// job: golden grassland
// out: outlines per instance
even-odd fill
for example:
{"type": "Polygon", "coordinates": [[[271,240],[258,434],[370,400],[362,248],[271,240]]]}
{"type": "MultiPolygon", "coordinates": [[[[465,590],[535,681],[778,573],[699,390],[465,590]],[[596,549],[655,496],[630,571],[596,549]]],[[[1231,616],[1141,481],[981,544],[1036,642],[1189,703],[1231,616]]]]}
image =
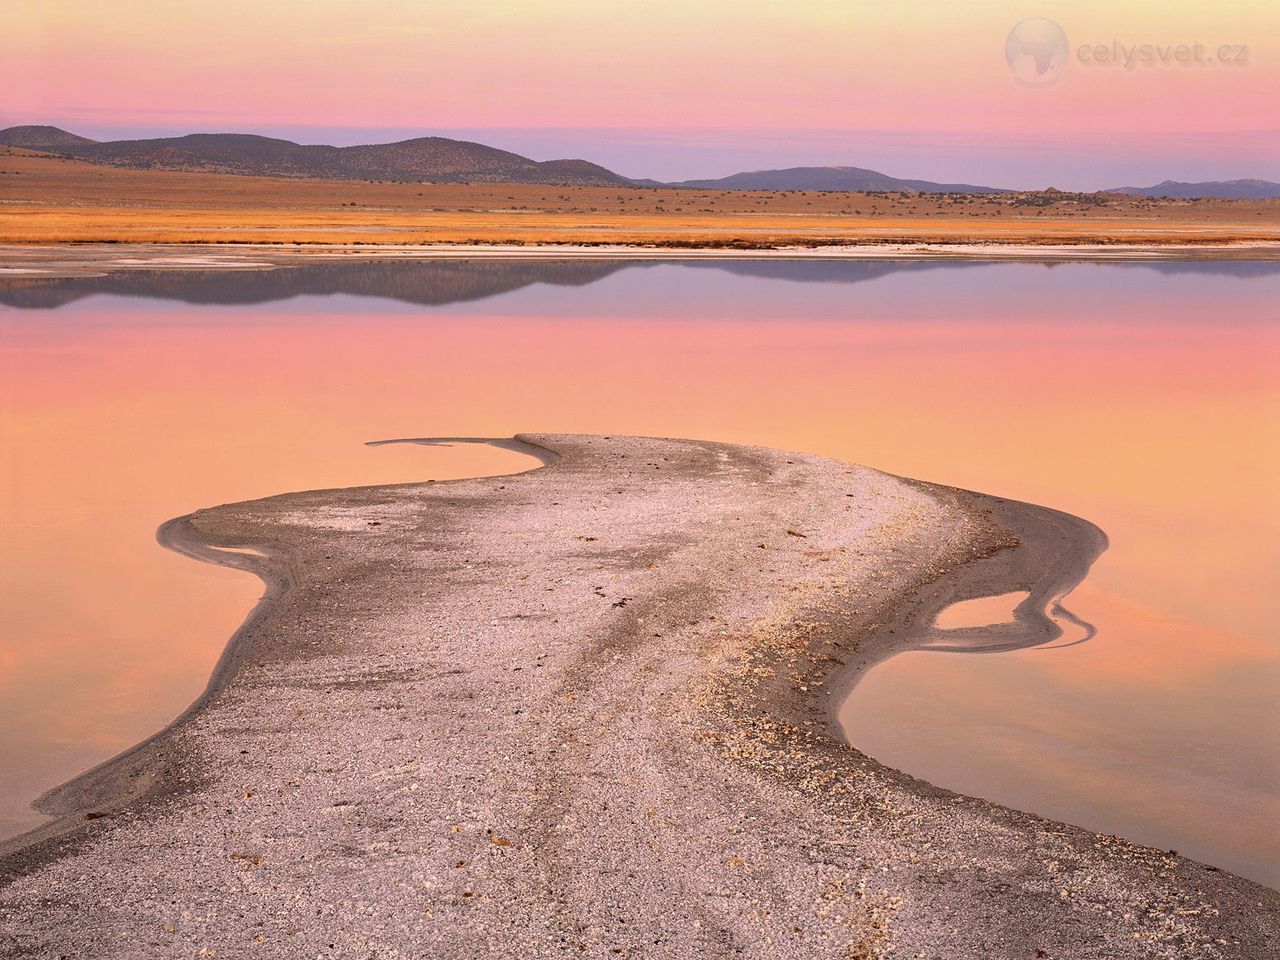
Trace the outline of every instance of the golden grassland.
{"type": "Polygon", "coordinates": [[[162,243],[611,244],[753,248],[884,242],[1052,244],[1064,243],[1199,244],[1280,240],[1280,201],[1174,200],[1053,193],[955,196],[783,191],[733,191],[498,184],[409,183],[251,177],[214,173],[126,169],[87,163],[17,148],[0,148],[0,244],[29,244],[92,242],[162,243]]]}

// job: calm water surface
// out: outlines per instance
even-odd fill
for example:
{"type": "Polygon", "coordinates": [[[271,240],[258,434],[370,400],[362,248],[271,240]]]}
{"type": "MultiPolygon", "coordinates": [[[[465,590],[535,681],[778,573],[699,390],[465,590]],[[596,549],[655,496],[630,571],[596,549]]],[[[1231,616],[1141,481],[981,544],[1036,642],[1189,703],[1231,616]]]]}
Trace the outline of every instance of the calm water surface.
{"type": "MultiPolygon", "coordinates": [[[[1280,269],[1268,264],[1029,264],[837,262],[493,263],[341,264],[248,274],[155,272],[0,287],[4,515],[0,655],[0,835],[38,822],[26,806],[35,795],[162,727],[198,694],[224,642],[261,590],[250,578],[167,554],[153,543],[159,522],[202,506],[297,489],[499,472],[527,465],[519,455],[486,448],[363,447],[363,441],[400,435],[509,435],[522,430],[692,436],[805,450],[1064,509],[1103,526],[1113,544],[1069,604],[1100,632],[1081,646],[997,654],[904,653],[872,669],[841,711],[852,740],[878,758],[939,784],[1184,853],[1280,885],[1280,710],[1280,640],[1276,633],[1280,530],[1280,269]]],[[[980,614],[1003,620],[1014,597],[980,614]]]]}

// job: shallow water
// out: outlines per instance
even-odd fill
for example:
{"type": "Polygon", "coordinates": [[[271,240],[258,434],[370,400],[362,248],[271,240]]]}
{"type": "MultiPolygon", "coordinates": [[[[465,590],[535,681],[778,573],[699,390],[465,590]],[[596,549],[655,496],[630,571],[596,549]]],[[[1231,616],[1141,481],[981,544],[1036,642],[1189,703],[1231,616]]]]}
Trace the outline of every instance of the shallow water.
{"type": "Polygon", "coordinates": [[[1013,621],[1015,608],[1030,596],[1030,592],[1023,590],[965,600],[951,604],[940,611],[934,619],[933,625],[940,629],[948,630],[969,627],[978,627],[1009,622],[1013,621]]]}
{"type": "Polygon", "coordinates": [[[508,435],[521,430],[693,436],[805,450],[1067,510],[1106,529],[1112,545],[1067,605],[1100,631],[1081,645],[986,655],[925,652],[896,656],[869,672],[841,713],[854,742],[876,757],[937,783],[1194,856],[1278,885],[1280,853],[1270,825],[1280,818],[1280,642],[1275,635],[1280,509],[1273,487],[1280,456],[1280,269],[1271,264],[949,263],[723,261],[338,264],[256,273],[158,272],[43,283],[0,281],[0,369],[3,373],[3,636],[0,640],[0,833],[32,824],[24,805],[38,793],[163,726],[198,694],[224,642],[260,591],[252,578],[164,553],[153,541],[160,521],[205,505],[296,489],[496,472],[525,466],[519,454],[487,448],[364,447],[363,441],[405,435],[508,435]]]}

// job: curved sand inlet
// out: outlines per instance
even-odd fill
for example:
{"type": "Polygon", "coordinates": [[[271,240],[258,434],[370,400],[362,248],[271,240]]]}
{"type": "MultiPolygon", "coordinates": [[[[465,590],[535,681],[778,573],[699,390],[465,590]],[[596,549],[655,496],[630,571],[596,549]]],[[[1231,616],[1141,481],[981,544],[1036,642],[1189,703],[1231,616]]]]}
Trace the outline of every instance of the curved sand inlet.
{"type": "MultiPolygon", "coordinates": [[[[917,650],[976,653],[993,653],[1049,645],[1063,637],[1062,620],[1078,627],[1083,635],[1070,643],[1085,642],[1096,634],[1095,628],[1064,607],[1061,600],[1084,579],[1092,565],[1108,544],[1105,534],[1092,524],[1068,514],[1041,507],[1036,509],[1035,535],[1018,537],[1017,550],[1004,550],[971,561],[960,575],[941,578],[921,590],[900,614],[890,651],[917,650]],[[940,612],[952,605],[988,596],[1023,591],[1027,595],[1014,607],[1012,619],[1005,622],[942,629],[935,624],[940,612]]],[[[1018,530],[1028,505],[984,496],[984,515],[1006,530],[1018,530]]]]}
{"type": "Polygon", "coordinates": [[[1053,639],[1047,605],[1082,575],[1104,542],[1096,527],[1054,511],[915,482],[813,456],[692,441],[534,435],[516,439],[560,456],[525,474],[453,482],[298,493],[200,511],[166,526],[166,543],[206,559],[252,566],[270,585],[268,596],[233,640],[208,694],[168,731],[44,799],[60,823],[9,845],[0,897],[0,955],[58,956],[701,957],[1098,957],[1263,957],[1277,936],[1278,894],[1198,863],[937,789],[879,765],[844,744],[833,714],[839,695],[869,662],[936,638],[932,615],[954,600],[1025,588],[1037,602],[1020,611],[1007,642],[1053,639]]]}

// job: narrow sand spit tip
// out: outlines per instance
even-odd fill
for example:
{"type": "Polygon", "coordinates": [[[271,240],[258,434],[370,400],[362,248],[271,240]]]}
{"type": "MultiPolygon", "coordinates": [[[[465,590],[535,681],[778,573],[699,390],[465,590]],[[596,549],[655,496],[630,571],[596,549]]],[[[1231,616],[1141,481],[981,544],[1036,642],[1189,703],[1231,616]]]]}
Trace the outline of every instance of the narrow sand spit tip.
{"type": "Polygon", "coordinates": [[[545,466],[500,478],[296,493],[202,510],[163,527],[162,542],[195,558],[249,568],[268,583],[267,597],[233,640],[206,696],[169,731],[44,798],[61,827],[9,845],[0,897],[0,955],[116,957],[125,943],[131,956],[732,957],[769,958],[931,956],[954,958],[1264,957],[1279,934],[1280,894],[1188,860],[944,791],[881,766],[843,743],[833,714],[840,695],[875,660],[934,640],[933,617],[949,604],[981,594],[1027,590],[1007,640],[1053,634],[1047,603],[1082,577],[1106,540],[1093,525],[1059,512],[911,481],[819,457],[695,441],[530,434],[499,442],[543,451],[545,466]]]}

